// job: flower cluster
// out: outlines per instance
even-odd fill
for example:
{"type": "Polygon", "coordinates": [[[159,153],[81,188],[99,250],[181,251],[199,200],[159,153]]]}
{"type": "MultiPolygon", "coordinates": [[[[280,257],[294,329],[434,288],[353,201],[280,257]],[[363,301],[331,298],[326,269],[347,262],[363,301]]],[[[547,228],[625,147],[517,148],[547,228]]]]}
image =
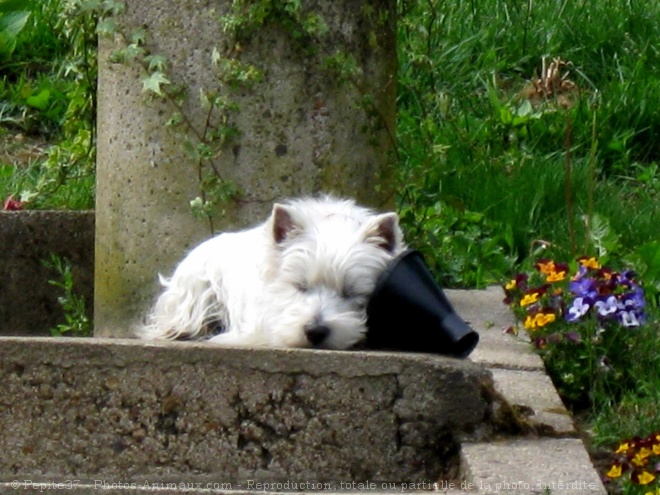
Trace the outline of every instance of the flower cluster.
{"type": "Polygon", "coordinates": [[[565,340],[579,342],[582,336],[570,325],[589,320],[596,322],[601,331],[609,324],[614,323],[624,327],[637,327],[646,322],[644,292],[642,288],[635,280],[633,271],[616,272],[606,267],[602,267],[596,258],[580,257],[572,271],[567,263],[558,263],[551,260],[541,260],[536,263],[534,273],[530,274],[522,273],[517,275],[504,286],[506,296],[505,301],[512,309],[532,338],[537,346],[542,348],[550,343],[565,340]],[[574,274],[569,277],[569,271],[574,274]]]}
{"type": "MultiPolygon", "coordinates": [[[[627,439],[619,443],[618,447],[614,452],[615,458],[605,476],[607,481],[615,480],[621,478],[625,473],[630,473],[629,478],[632,483],[645,486],[650,484],[657,480],[660,472],[660,433],[656,432],[645,438],[636,437],[631,439],[627,439]]],[[[645,495],[655,495],[652,490],[645,495]]],[[[657,488],[655,493],[660,493],[660,488],[657,488]]]]}

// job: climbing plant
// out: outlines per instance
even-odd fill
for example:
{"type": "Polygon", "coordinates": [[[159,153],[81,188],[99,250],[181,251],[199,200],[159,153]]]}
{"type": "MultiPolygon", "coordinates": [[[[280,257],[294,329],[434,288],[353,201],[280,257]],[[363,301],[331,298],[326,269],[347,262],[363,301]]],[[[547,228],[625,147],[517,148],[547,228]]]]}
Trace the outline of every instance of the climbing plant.
{"type": "MultiPolygon", "coordinates": [[[[317,12],[307,12],[299,0],[233,0],[225,11],[216,18],[223,35],[221,42],[211,50],[210,64],[216,75],[212,83],[200,89],[198,95],[191,94],[185,80],[178,79],[172,74],[170,62],[166,56],[153,50],[153,37],[147,28],[126,29],[122,23],[123,3],[112,1],[104,3],[98,28],[99,34],[117,40],[119,47],[112,52],[110,62],[139,67],[142,90],[147,100],[161,100],[171,110],[164,123],[168,129],[178,134],[186,157],[193,164],[198,184],[198,195],[190,200],[190,207],[194,215],[207,221],[210,229],[214,231],[213,218],[224,202],[240,200],[245,196],[240,189],[222,170],[221,157],[235,146],[242,132],[234,122],[241,109],[234,95],[241,91],[252,90],[265,79],[264,68],[257,63],[248,62],[244,52],[255,36],[268,28],[274,28],[288,36],[292,46],[304,56],[309,57],[340,84],[350,84],[359,89],[360,96],[355,107],[364,109],[373,127],[387,127],[386,121],[375,104],[373,96],[363,89],[363,75],[353,54],[330,38],[330,30],[324,17],[317,12]],[[198,100],[195,110],[202,108],[201,116],[196,110],[194,117],[189,103],[195,96],[198,100]]],[[[369,8],[363,7],[363,14],[367,17],[376,15],[369,8]]],[[[369,43],[375,47],[378,43],[376,34],[369,37],[369,43]]],[[[387,22],[385,17],[377,22],[387,22]]],[[[388,130],[393,140],[393,131],[388,130]]]]}

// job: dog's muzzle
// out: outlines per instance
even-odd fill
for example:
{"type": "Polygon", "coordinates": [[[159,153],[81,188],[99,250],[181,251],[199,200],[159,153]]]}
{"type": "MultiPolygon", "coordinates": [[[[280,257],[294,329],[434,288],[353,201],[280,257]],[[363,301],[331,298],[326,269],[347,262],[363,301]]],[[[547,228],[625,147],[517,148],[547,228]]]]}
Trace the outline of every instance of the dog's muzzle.
{"type": "Polygon", "coordinates": [[[318,346],[327,338],[330,333],[330,329],[328,326],[314,322],[309,324],[304,327],[304,331],[307,338],[310,343],[314,346],[318,346]]]}

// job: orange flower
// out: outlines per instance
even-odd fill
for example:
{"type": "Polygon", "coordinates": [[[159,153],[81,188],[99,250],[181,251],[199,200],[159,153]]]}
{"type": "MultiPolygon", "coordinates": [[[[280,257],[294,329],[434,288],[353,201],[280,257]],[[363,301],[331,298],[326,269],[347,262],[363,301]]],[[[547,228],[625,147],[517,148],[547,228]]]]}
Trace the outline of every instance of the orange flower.
{"type": "Polygon", "coordinates": [[[578,259],[579,263],[586,268],[593,269],[600,269],[601,267],[600,263],[598,261],[595,257],[587,257],[585,256],[578,259]]]}
{"type": "Polygon", "coordinates": [[[538,327],[542,327],[546,325],[555,321],[557,316],[553,313],[548,312],[546,313],[541,312],[543,313],[539,313],[536,315],[537,325],[538,327]]]}
{"type": "Polygon", "coordinates": [[[539,261],[535,266],[538,271],[543,274],[548,275],[549,275],[555,272],[555,265],[554,261],[550,260],[539,260],[539,261]]]}
{"type": "Polygon", "coordinates": [[[558,271],[554,272],[550,273],[552,274],[548,274],[547,279],[546,277],[547,282],[556,282],[564,280],[566,276],[566,272],[564,271],[558,271]]]}

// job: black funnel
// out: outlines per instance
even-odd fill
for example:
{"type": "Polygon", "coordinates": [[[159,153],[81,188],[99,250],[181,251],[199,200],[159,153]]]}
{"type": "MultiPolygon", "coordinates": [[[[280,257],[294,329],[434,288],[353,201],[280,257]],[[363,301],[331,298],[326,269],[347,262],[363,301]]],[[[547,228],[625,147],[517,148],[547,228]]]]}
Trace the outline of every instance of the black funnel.
{"type": "Polygon", "coordinates": [[[413,250],[408,250],[396,258],[379,278],[367,307],[367,334],[366,347],[372,349],[385,349],[415,352],[437,353],[463,358],[468,356],[476,346],[480,336],[457,315],[441,289],[434,280],[420,252],[413,250]]]}

